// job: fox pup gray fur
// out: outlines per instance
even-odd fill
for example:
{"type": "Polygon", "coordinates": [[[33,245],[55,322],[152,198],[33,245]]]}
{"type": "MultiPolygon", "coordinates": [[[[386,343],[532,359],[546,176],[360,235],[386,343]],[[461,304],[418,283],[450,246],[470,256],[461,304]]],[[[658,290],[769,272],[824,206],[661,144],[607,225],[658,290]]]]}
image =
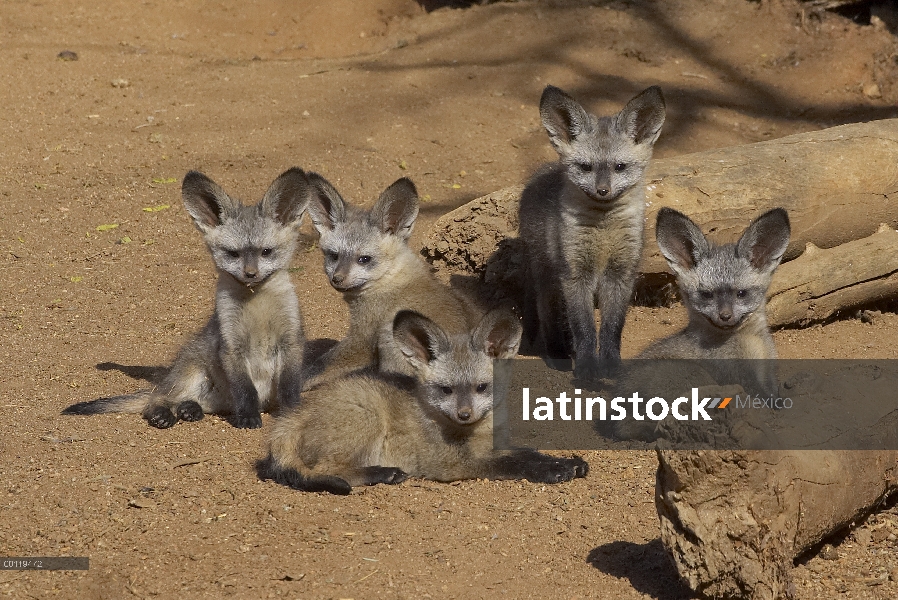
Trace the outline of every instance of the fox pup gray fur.
{"type": "Polygon", "coordinates": [[[182,347],[163,383],[156,388],[131,394],[75,404],[64,410],[68,414],[92,414],[114,412],[141,413],[152,426],[168,428],[179,420],[192,421],[201,419],[204,413],[232,414],[232,423],[238,428],[257,428],[262,426],[260,411],[298,402],[302,385],[303,331],[298,301],[287,269],[296,248],[299,227],[308,201],[306,176],[302,170],[294,167],[278,177],[257,205],[247,206],[227,195],[223,189],[202,173],[191,171],[184,178],[181,192],[185,207],[203,236],[219,273],[215,297],[215,311],[207,325],[182,347]]]}
{"type": "Polygon", "coordinates": [[[393,340],[415,374],[412,378],[375,372],[358,372],[329,381],[304,395],[303,403],[275,422],[270,438],[269,455],[256,464],[260,476],[300,490],[348,494],[353,486],[398,483],[410,476],[445,481],[474,478],[523,479],[550,484],[585,476],[589,465],[580,458],[555,458],[530,450],[497,451],[493,449],[493,359],[512,358],[518,350],[522,329],[516,316],[497,309],[484,316],[471,333],[450,335],[424,315],[404,310],[396,314],[391,326],[393,340]]]}
{"type": "MultiPolygon", "coordinates": [[[[736,243],[715,246],[706,239],[697,225],[679,211],[664,207],[657,214],[656,236],[661,252],[676,275],[681,297],[690,317],[686,329],[652,344],[636,357],[642,359],[669,359],[671,363],[652,363],[644,369],[634,360],[621,388],[628,391],[641,390],[644,396],[681,393],[684,382],[697,387],[739,385],[747,392],[764,397],[777,393],[779,386],[776,375],[776,349],[766,321],[766,294],[773,274],[788,246],[791,229],[786,211],[779,208],[764,213],[751,223],[736,243]]],[[[657,421],[628,419],[615,425],[614,432],[617,437],[650,441],[655,439],[657,421]]]]}
{"type": "Polygon", "coordinates": [[[593,380],[600,376],[599,359],[615,364],[620,358],[621,336],[643,246],[645,198],[644,174],[665,118],[665,107],[660,88],[652,86],[633,98],[617,115],[599,118],[589,113],[571,97],[556,87],[546,86],[540,102],[541,119],[560,160],[538,170],[522,193],[519,212],[520,238],[525,242],[527,261],[524,279],[523,317],[526,338],[549,359],[575,358],[575,376],[593,380]],[[596,298],[601,312],[601,324],[597,338],[593,311],[596,298]]]}
{"type": "Polygon", "coordinates": [[[312,368],[319,377],[311,377],[307,383],[309,388],[320,380],[376,364],[381,370],[410,374],[408,365],[392,342],[391,328],[394,315],[401,309],[413,309],[434,320],[451,332],[470,331],[473,314],[461,298],[434,276],[430,268],[407,244],[418,212],[418,197],[414,184],[407,178],[399,179],[387,188],[369,211],[348,204],[326,179],[316,173],[309,173],[310,194],[309,215],[320,236],[319,244],[324,256],[324,270],[332,287],[341,292],[349,307],[350,321],[348,335],[312,368]]]}
{"type": "Polygon", "coordinates": [[[772,276],[788,246],[790,235],[790,226],[787,212],[780,207],[764,213],[751,223],[736,243],[715,246],[706,239],[698,226],[685,215],[664,206],[657,215],[656,236],[661,252],[676,275],[681,297],[689,315],[689,323],[685,329],[646,348],[638,358],[699,359],[776,359],[776,349],[766,321],[766,295],[772,276]]]}

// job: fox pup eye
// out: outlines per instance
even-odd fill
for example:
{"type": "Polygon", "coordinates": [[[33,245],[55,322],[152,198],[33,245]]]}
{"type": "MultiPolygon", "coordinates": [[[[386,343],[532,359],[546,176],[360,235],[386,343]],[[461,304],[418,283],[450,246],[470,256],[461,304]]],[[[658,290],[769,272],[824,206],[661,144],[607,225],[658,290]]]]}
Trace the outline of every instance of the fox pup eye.
{"type": "Polygon", "coordinates": [[[371,261],[372,257],[367,255],[362,255],[364,256],[360,256],[357,260],[358,264],[362,265],[367,264],[371,261]]]}
{"type": "Polygon", "coordinates": [[[333,251],[328,250],[324,250],[323,253],[326,258],[330,261],[336,261],[338,258],[338,253],[333,251]]]}
{"type": "Polygon", "coordinates": [[[740,298],[744,298],[746,297],[748,292],[744,289],[741,289],[737,291],[737,297],[740,298]]]}
{"type": "Polygon", "coordinates": [[[240,254],[238,251],[234,250],[226,250],[227,255],[231,258],[235,259],[239,258],[240,254]]]}
{"type": "Polygon", "coordinates": [[[447,386],[441,386],[440,388],[441,392],[445,395],[451,395],[453,391],[451,387],[447,386]]]}
{"type": "Polygon", "coordinates": [[[626,170],[627,166],[625,163],[617,163],[614,168],[615,168],[615,171],[620,172],[626,170]]]}
{"type": "Polygon", "coordinates": [[[578,163],[577,166],[579,169],[585,172],[590,172],[592,169],[592,164],[588,163],[578,163]]]}
{"type": "Polygon", "coordinates": [[[708,300],[713,299],[713,292],[711,291],[705,290],[701,290],[700,289],[699,294],[702,299],[708,300]]]}
{"type": "Polygon", "coordinates": [[[476,389],[478,393],[482,393],[487,390],[488,384],[486,383],[480,383],[482,384],[478,385],[476,389]]]}
{"type": "Polygon", "coordinates": [[[270,256],[272,254],[273,250],[274,249],[268,248],[264,248],[261,252],[261,256],[266,257],[270,256]]]}

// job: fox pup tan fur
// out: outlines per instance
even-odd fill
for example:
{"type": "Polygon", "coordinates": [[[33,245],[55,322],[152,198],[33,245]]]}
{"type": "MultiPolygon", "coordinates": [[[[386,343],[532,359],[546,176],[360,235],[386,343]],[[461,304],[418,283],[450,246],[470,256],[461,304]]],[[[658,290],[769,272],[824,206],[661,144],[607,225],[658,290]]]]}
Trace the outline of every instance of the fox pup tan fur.
{"type": "Polygon", "coordinates": [[[310,193],[309,214],[320,236],[319,244],[324,256],[324,270],[332,287],[341,292],[349,307],[350,323],[347,336],[312,368],[321,374],[308,380],[307,388],[325,379],[375,364],[382,370],[410,374],[408,363],[392,342],[392,323],[394,315],[401,309],[415,310],[428,317],[450,332],[469,331],[479,316],[462,299],[433,275],[430,268],[407,244],[418,212],[418,196],[414,185],[408,178],[399,179],[387,188],[368,212],[347,203],[330,183],[318,174],[309,173],[310,193]]]}
{"type": "Polygon", "coordinates": [[[470,334],[449,335],[427,317],[411,311],[399,311],[391,325],[394,342],[415,374],[412,378],[369,371],[351,374],[326,383],[305,394],[302,404],[275,422],[270,438],[269,456],[257,464],[259,476],[302,490],[348,494],[353,486],[401,482],[408,476],[444,481],[483,477],[497,479],[526,479],[550,484],[585,476],[589,466],[580,458],[554,458],[531,450],[493,451],[493,359],[514,357],[522,334],[518,320],[508,312],[490,311],[470,334]]]}

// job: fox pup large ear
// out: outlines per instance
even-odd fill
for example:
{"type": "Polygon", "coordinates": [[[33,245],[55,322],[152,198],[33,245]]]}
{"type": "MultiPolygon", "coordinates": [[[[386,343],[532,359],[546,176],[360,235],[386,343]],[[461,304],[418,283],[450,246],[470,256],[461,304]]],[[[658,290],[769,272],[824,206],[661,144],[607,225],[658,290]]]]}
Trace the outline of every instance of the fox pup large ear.
{"type": "Polygon", "coordinates": [[[405,240],[409,238],[419,210],[417,188],[409,178],[401,178],[392,184],[381,194],[370,213],[369,222],[385,233],[397,236],[405,240]]]}
{"type": "Polygon", "coordinates": [[[191,216],[197,228],[204,234],[210,230],[222,224],[235,210],[240,203],[230,198],[219,185],[203,174],[197,171],[189,171],[185,176],[182,185],[182,199],[186,209],[191,216]]]}
{"type": "Polygon", "coordinates": [[[496,309],[486,314],[477,326],[472,337],[472,344],[477,351],[482,350],[490,357],[496,359],[511,359],[517,354],[520,344],[523,330],[519,320],[513,313],[503,309],[496,309]]]}
{"type": "Polygon", "coordinates": [[[660,87],[653,86],[648,88],[629,101],[619,114],[617,118],[626,132],[636,144],[654,144],[659,137],[665,118],[665,104],[660,87]]]}
{"type": "Polygon", "coordinates": [[[395,316],[393,324],[393,337],[403,355],[416,370],[421,369],[441,355],[449,351],[450,345],[447,335],[433,321],[416,312],[409,310],[402,310],[395,316]]]}
{"type": "Polygon", "coordinates": [[[280,175],[271,185],[260,203],[263,211],[270,215],[283,225],[299,227],[309,202],[308,183],[305,173],[301,169],[293,167],[280,175]]]}
{"type": "Polygon", "coordinates": [[[574,99],[559,88],[549,85],[544,89],[540,102],[540,113],[543,125],[547,132],[554,148],[561,154],[568,153],[570,143],[587,128],[589,121],[589,114],[574,99]]]}
{"type": "Polygon", "coordinates": [[[710,245],[697,225],[685,215],[673,209],[662,207],[657,214],[656,231],[656,239],[662,254],[674,271],[678,274],[693,269],[700,258],[710,250],[710,245]]]}
{"type": "Polygon", "coordinates": [[[737,251],[739,255],[748,259],[754,268],[760,271],[773,271],[779,263],[788,246],[790,235],[790,225],[788,215],[785,209],[775,208],[763,214],[753,221],[742,235],[737,245],[737,251]]]}
{"type": "Polygon", "coordinates": [[[335,229],[338,224],[344,222],[346,217],[346,208],[344,200],[332,185],[322,176],[313,172],[305,174],[309,187],[309,197],[308,210],[313,224],[317,231],[322,235],[335,229]]]}

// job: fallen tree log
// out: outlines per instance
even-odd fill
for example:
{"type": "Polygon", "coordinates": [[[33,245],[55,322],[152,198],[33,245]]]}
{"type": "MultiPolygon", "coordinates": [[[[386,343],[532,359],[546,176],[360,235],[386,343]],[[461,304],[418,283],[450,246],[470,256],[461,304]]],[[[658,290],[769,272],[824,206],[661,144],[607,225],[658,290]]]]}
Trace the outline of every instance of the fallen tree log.
{"type": "Polygon", "coordinates": [[[855,522],[868,514],[898,489],[898,451],[676,451],[658,450],[659,465],[656,480],[656,507],[660,518],[662,542],[671,554],[681,577],[693,590],[713,598],[735,598],[757,600],[792,598],[793,590],[790,572],[795,558],[815,546],[832,533],[855,522]]]}
{"type": "Polygon", "coordinates": [[[774,327],[791,324],[803,324],[828,318],[843,309],[898,296],[898,231],[884,224],[876,234],[824,250],[809,243],[801,257],[780,266],[774,275],[768,294],[767,314],[769,324],[774,327]]]}
{"type": "MultiPolygon", "coordinates": [[[[898,221],[898,118],[873,122],[847,125],[744,146],[732,147],[654,161],[648,172],[646,234],[639,287],[651,297],[673,280],[654,239],[655,214],[661,206],[670,206],[688,215],[719,242],[735,241],[750,221],[765,210],[781,205],[789,211],[793,236],[784,260],[796,259],[810,243],[823,250],[872,235],[882,223],[895,230],[898,221]]],[[[475,200],[441,217],[431,229],[421,253],[442,272],[481,277],[486,288],[499,296],[516,297],[524,249],[517,240],[517,206],[522,186],[513,186],[475,200]]],[[[860,286],[853,297],[865,300],[860,286]]]]}

